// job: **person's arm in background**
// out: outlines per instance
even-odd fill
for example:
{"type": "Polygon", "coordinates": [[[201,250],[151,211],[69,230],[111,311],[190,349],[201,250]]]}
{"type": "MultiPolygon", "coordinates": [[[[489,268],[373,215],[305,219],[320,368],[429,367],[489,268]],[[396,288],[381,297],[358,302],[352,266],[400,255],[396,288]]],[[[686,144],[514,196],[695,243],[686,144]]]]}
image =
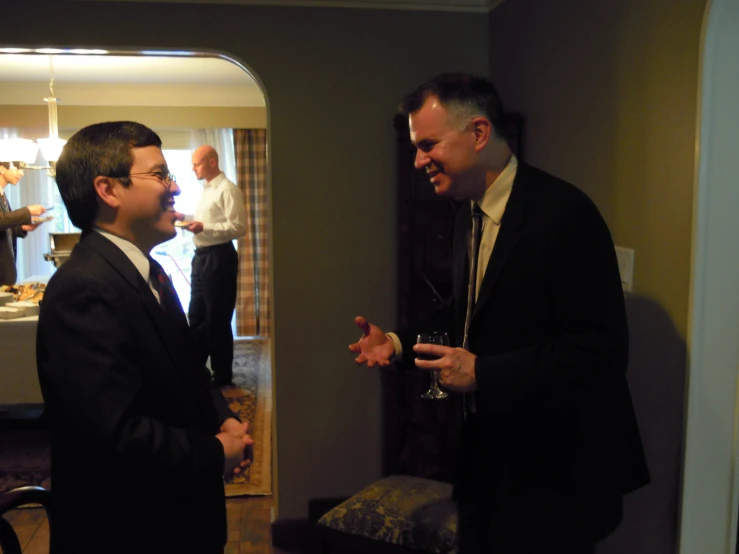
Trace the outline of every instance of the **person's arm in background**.
{"type": "Polygon", "coordinates": [[[29,226],[34,225],[34,218],[41,215],[46,211],[44,207],[40,205],[30,205],[7,213],[0,211],[0,230],[4,230],[8,228],[14,228],[24,226],[29,226]]]}

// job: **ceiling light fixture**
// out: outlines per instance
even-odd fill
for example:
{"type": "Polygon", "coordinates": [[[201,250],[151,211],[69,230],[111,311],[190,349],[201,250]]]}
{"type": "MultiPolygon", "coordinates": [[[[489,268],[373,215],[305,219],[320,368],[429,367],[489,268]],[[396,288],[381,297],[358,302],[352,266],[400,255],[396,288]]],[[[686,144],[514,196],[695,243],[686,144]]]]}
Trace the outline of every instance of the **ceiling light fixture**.
{"type": "Polygon", "coordinates": [[[50,84],[49,86],[51,95],[43,100],[48,103],[49,137],[38,139],[38,143],[43,157],[50,165],[52,169],[58,160],[59,156],[66,141],[59,138],[58,133],[57,100],[54,94],[54,81],[53,56],[49,56],[50,70],[50,84]]]}
{"type": "Polygon", "coordinates": [[[35,143],[29,139],[13,138],[0,140],[0,162],[10,162],[21,168],[28,169],[47,169],[50,176],[55,176],[55,166],[66,140],[59,139],[58,132],[57,99],[54,94],[54,80],[53,57],[49,55],[50,77],[50,96],[44,99],[48,106],[49,137],[41,138],[35,143]],[[35,163],[39,149],[48,166],[36,166],[35,163]]]}

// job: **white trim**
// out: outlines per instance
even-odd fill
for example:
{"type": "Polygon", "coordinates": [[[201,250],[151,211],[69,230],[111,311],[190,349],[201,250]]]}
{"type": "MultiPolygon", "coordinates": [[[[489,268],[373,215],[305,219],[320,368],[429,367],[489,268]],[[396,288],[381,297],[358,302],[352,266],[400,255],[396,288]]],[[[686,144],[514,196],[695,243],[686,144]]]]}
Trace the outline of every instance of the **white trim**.
{"type": "Polygon", "coordinates": [[[739,49],[739,0],[709,0],[703,26],[698,101],[698,134],[696,146],[696,185],[694,195],[693,256],[691,284],[688,343],[689,352],[687,428],[681,522],[680,554],[734,554],[736,546],[737,503],[739,496],[736,468],[737,450],[737,392],[739,384],[739,218],[736,214],[739,204],[739,187],[736,183],[739,167],[739,64],[736,54],[739,49]]]}

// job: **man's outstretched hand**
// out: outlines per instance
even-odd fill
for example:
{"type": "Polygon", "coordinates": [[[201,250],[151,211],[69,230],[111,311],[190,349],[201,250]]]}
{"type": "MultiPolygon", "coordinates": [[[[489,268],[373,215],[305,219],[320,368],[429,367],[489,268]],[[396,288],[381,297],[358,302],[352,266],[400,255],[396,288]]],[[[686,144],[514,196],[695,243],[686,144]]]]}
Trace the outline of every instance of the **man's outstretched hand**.
{"type": "Polygon", "coordinates": [[[354,321],[363,333],[358,342],[349,345],[349,350],[354,353],[358,354],[355,360],[357,364],[365,364],[369,367],[373,367],[376,365],[383,367],[389,365],[395,353],[394,344],[380,328],[370,323],[362,316],[357,316],[354,321]]]}

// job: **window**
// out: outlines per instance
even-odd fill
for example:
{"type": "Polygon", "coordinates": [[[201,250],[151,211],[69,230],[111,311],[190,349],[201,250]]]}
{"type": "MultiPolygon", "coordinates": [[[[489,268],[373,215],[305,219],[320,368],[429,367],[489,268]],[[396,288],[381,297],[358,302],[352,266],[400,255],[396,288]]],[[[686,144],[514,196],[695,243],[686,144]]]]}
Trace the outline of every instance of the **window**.
{"type": "MultiPolygon", "coordinates": [[[[194,247],[191,233],[184,229],[178,228],[176,236],[172,240],[159,245],[152,251],[152,256],[156,258],[170,276],[183,307],[186,313],[189,305],[191,262],[194,252],[194,247]]],[[[197,180],[192,170],[191,155],[191,150],[179,150],[164,149],[163,153],[167,162],[170,172],[175,175],[181,192],[179,196],[175,198],[175,210],[187,214],[193,214],[203,189],[202,183],[197,180]]]]}

